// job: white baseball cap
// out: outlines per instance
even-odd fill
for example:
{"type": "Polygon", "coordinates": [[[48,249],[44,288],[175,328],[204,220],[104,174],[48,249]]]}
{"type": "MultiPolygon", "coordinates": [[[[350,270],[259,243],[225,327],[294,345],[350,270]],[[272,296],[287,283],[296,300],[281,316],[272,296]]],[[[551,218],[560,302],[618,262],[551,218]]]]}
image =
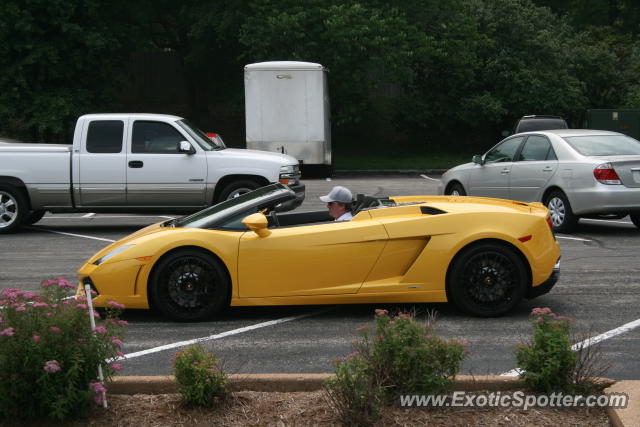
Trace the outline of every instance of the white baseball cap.
{"type": "Polygon", "coordinates": [[[326,202],[338,202],[347,204],[352,203],[352,194],[350,190],[345,187],[341,186],[335,186],[327,195],[319,197],[321,201],[326,202]]]}

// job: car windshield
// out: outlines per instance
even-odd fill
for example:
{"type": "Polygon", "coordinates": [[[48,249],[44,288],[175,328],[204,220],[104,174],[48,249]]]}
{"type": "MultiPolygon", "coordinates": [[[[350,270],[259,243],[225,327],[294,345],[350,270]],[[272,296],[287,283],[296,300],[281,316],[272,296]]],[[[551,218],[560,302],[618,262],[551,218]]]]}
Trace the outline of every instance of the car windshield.
{"type": "Polygon", "coordinates": [[[577,151],[581,154],[587,156],[602,156],[625,155],[640,155],[640,142],[632,138],[625,135],[591,135],[585,136],[564,137],[565,140],[577,151]]]}
{"type": "Polygon", "coordinates": [[[226,147],[222,141],[218,143],[213,141],[203,132],[184,119],[177,121],[177,124],[189,134],[203,149],[208,151],[219,150],[225,149],[226,147]]]}
{"type": "Polygon", "coordinates": [[[282,202],[295,197],[295,193],[287,187],[279,183],[275,183],[255,190],[227,200],[190,215],[170,221],[163,225],[168,226],[191,228],[210,228],[227,219],[238,215],[249,210],[254,210],[262,209],[269,206],[274,206],[282,202]]]}

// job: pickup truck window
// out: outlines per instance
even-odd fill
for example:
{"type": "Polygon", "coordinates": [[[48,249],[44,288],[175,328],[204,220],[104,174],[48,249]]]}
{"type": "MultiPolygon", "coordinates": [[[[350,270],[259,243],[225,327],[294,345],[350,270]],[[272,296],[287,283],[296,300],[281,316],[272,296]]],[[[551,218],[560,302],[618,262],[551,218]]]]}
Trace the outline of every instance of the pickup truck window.
{"type": "Polygon", "coordinates": [[[119,153],[122,151],[124,122],[117,120],[97,120],[89,123],[86,144],[86,150],[90,153],[119,153]]]}
{"type": "Polygon", "coordinates": [[[148,121],[135,121],[133,125],[132,144],[132,153],[146,153],[169,154],[175,154],[179,153],[179,143],[186,139],[177,130],[167,123],[148,121]]]}

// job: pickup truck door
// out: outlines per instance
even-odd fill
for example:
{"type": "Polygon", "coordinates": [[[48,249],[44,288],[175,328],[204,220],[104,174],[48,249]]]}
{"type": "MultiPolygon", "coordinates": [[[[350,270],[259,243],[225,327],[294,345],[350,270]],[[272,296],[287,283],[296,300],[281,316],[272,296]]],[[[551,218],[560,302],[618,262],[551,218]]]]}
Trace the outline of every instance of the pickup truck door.
{"type": "Polygon", "coordinates": [[[189,141],[188,137],[170,123],[150,120],[132,120],[130,127],[131,135],[129,149],[126,157],[127,201],[129,207],[169,207],[173,206],[201,208],[207,204],[205,200],[205,190],[207,175],[207,166],[206,155],[198,145],[192,142],[196,154],[189,154],[179,151],[180,141],[189,141]]]}
{"type": "Polygon", "coordinates": [[[86,142],[78,147],[74,147],[74,156],[77,156],[77,162],[73,162],[78,169],[75,188],[78,199],[75,203],[79,206],[93,207],[126,206],[126,178],[124,146],[125,136],[125,122],[121,120],[92,120],[83,122],[80,138],[86,142]]]}

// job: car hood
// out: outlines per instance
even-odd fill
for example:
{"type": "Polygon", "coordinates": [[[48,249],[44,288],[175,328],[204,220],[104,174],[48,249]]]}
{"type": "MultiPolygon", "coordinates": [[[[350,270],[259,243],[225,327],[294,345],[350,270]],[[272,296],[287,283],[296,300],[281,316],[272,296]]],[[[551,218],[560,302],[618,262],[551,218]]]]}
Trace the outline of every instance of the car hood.
{"type": "Polygon", "coordinates": [[[298,164],[298,161],[293,157],[289,155],[279,153],[257,150],[228,148],[223,150],[208,152],[208,155],[219,155],[229,159],[230,160],[234,159],[241,160],[245,159],[250,160],[254,160],[258,159],[282,165],[298,164]]]}
{"type": "Polygon", "coordinates": [[[148,226],[139,230],[112,243],[101,250],[92,256],[86,263],[92,263],[96,260],[100,258],[114,249],[121,246],[126,245],[135,240],[152,234],[162,232],[173,229],[170,227],[161,227],[164,222],[160,222],[148,226]]]}

